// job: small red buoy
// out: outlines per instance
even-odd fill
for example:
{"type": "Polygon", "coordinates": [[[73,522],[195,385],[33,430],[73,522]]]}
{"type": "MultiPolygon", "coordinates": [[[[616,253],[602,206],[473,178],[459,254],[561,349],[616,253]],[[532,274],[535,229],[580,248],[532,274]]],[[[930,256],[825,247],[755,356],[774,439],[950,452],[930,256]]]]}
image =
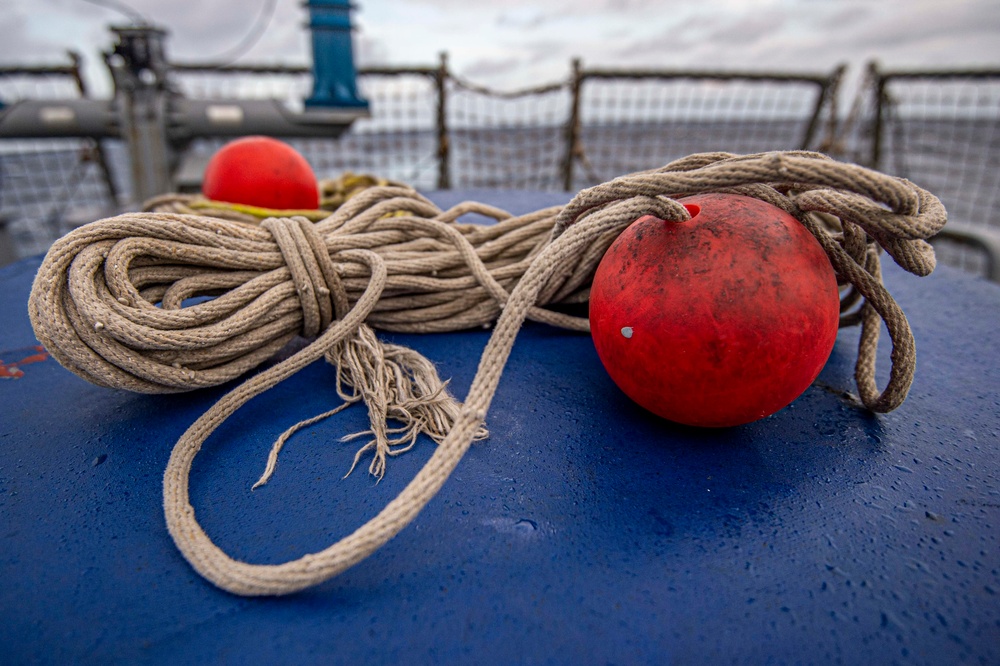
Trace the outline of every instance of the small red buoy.
{"type": "Polygon", "coordinates": [[[319,205],[319,192],[317,180],[309,164],[301,154],[286,143],[265,136],[249,136],[227,143],[214,154],[207,165],[203,178],[202,193],[211,200],[276,209],[316,209],[319,205]]]}
{"type": "Polygon", "coordinates": [[[815,380],[832,352],[839,324],[839,292],[834,270],[819,243],[793,216],[763,201],[741,195],[705,194],[681,199],[693,219],[675,223],[647,215],[634,222],[611,245],[595,273],[590,298],[590,322],[597,353],[614,382],[636,403],[666,419],[687,425],[721,427],[744,424],[768,416],[792,402],[815,380]]]}

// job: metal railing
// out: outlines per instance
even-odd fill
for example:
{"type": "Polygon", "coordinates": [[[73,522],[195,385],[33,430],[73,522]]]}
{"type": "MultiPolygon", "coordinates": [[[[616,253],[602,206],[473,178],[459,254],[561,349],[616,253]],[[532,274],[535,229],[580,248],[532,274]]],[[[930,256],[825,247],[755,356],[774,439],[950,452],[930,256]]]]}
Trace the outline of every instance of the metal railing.
{"type": "MultiPolygon", "coordinates": [[[[449,71],[444,54],[436,67],[359,68],[357,85],[370,103],[372,117],[358,120],[340,140],[309,139],[293,141],[319,173],[330,174],[338,170],[370,171],[426,189],[485,187],[571,191],[621,174],[654,167],[696,151],[723,150],[738,152],[821,147],[836,127],[835,99],[844,67],[822,74],[587,69],[574,60],[570,76],[559,82],[512,91],[499,91],[469,82],[449,71]]],[[[310,71],[305,67],[247,66],[238,67],[188,63],[172,65],[173,79],[183,95],[198,97],[273,97],[293,105],[309,87],[310,71]]],[[[209,155],[222,140],[195,144],[194,149],[209,155]]]]}
{"type": "MultiPolygon", "coordinates": [[[[333,175],[345,171],[376,173],[387,178],[404,181],[426,189],[439,188],[441,182],[447,182],[447,159],[441,111],[443,99],[444,60],[439,67],[366,68],[358,71],[358,87],[361,95],[370,102],[371,116],[354,121],[350,131],[338,138],[292,138],[288,139],[306,158],[319,175],[333,175]]],[[[313,84],[310,68],[294,66],[219,66],[208,63],[171,64],[171,82],[185,97],[205,99],[277,99],[291,107],[298,106],[313,84]]],[[[221,137],[193,141],[188,148],[187,171],[180,176],[180,189],[195,189],[199,185],[200,169],[208,158],[226,139],[221,137]]]]}
{"type": "Polygon", "coordinates": [[[568,190],[605,181],[618,175],[655,167],[696,152],[720,151],[750,153],[772,150],[818,148],[835,129],[836,115],[835,101],[844,66],[824,74],[795,74],[755,72],[584,69],[577,60],[573,67],[573,105],[567,135],[570,144],[564,161],[563,186],[568,190]]]}
{"type": "MultiPolygon", "coordinates": [[[[287,139],[306,156],[319,177],[334,177],[345,171],[363,172],[409,183],[423,190],[479,187],[574,191],[629,172],[656,167],[691,153],[718,150],[740,153],[787,149],[815,149],[910,179],[940,196],[950,213],[949,230],[934,240],[942,260],[980,274],[996,276],[1000,269],[996,236],[1000,217],[1000,70],[884,71],[871,65],[845,118],[837,113],[844,67],[826,73],[736,72],[602,69],[573,61],[566,79],[517,91],[499,91],[472,83],[453,74],[443,53],[437,65],[358,69],[358,88],[370,104],[370,116],[358,119],[340,138],[315,136],[287,139]]],[[[126,153],[117,139],[0,140],[0,214],[16,229],[29,229],[42,240],[28,244],[28,252],[67,227],[72,206],[82,205],[86,211],[126,203],[130,191],[126,153]]],[[[170,63],[169,84],[186,99],[275,99],[294,109],[309,93],[313,78],[309,67],[264,65],[221,66],[208,63],[170,63]]],[[[0,68],[0,100],[87,96],[77,56],[64,66],[0,68]]],[[[191,139],[173,178],[176,190],[197,190],[204,162],[228,137],[191,139]]]]}
{"type": "Polygon", "coordinates": [[[858,161],[891,174],[906,178],[931,191],[943,201],[949,214],[949,225],[933,240],[941,262],[1000,280],[1000,156],[1000,69],[973,69],[905,71],[884,70],[873,62],[868,69],[851,117],[845,125],[844,140],[854,146],[853,153],[858,161]]]}
{"type": "MultiPolygon", "coordinates": [[[[84,215],[114,208],[118,202],[118,189],[112,170],[108,143],[87,137],[57,138],[7,139],[0,141],[0,226],[7,237],[17,239],[20,255],[43,251],[52,240],[66,230],[66,221],[76,213],[84,215]],[[85,205],[88,211],[72,210],[74,202],[85,205]]],[[[26,98],[55,100],[87,98],[89,92],[81,72],[81,57],[70,51],[67,63],[31,66],[0,66],[0,102],[7,105],[26,98]]],[[[5,108],[0,105],[0,120],[5,108]]],[[[59,107],[54,107],[53,113],[58,113],[59,107]]]]}

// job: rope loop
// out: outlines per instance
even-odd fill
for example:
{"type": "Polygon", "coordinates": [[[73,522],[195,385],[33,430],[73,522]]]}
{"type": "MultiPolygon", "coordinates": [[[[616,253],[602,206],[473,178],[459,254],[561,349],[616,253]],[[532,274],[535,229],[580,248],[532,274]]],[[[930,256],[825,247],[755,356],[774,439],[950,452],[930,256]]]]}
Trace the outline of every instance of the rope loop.
{"type": "Polygon", "coordinates": [[[346,308],[346,295],[334,265],[326,248],[323,239],[315,229],[315,225],[304,217],[295,216],[286,218],[271,217],[261,221],[261,227],[268,230],[272,235],[290,272],[300,302],[303,315],[302,335],[311,339],[327,328],[334,319],[342,317],[346,308]]]}

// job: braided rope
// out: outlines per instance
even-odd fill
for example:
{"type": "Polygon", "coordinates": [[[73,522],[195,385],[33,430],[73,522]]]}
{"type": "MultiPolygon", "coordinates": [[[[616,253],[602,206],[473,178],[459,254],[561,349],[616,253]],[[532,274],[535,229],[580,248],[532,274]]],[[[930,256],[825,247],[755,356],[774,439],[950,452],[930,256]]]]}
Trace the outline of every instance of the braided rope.
{"type": "MultiPolygon", "coordinates": [[[[763,199],[793,214],[819,240],[844,286],[841,325],[862,323],[856,375],[861,400],[873,411],[890,411],[903,402],[912,380],[915,360],[914,340],[903,312],[881,284],[880,248],[910,273],[927,276],[934,268],[934,250],[924,241],[945,225],[945,209],[934,196],[906,181],[812,153],[790,152],[740,156],[718,153],[694,155],[659,169],[629,175],[579,193],[568,205],[516,217],[489,206],[469,202],[442,212],[410,188],[382,187],[362,191],[315,225],[303,217],[271,218],[256,226],[209,217],[153,211],[101,220],[71,232],[53,246],[37,272],[28,313],[39,339],[61,364],[96,384],[154,393],[188,390],[233,379],[272,356],[298,334],[317,337],[297,354],[245,380],[196,420],[177,442],[164,474],[164,508],[168,529],[181,552],[198,572],[225,590],[244,595],[286,594],[323,582],[365,558],[405,527],[439,490],[475,438],[484,437],[483,423],[517,334],[526,318],[586,332],[588,321],[544,309],[545,304],[585,301],[592,273],[608,245],[631,222],[645,214],[679,222],[690,217],[675,198],[706,191],[738,193],[763,199]],[[193,460],[209,435],[243,404],[324,355],[337,367],[338,391],[346,401],[364,400],[369,408],[376,452],[372,473],[382,473],[385,457],[411,445],[421,431],[438,440],[438,448],[415,478],[376,517],[325,550],[279,565],[256,565],[231,559],[201,530],[189,499],[188,479],[193,460]],[[412,351],[379,342],[370,329],[429,332],[485,326],[497,321],[464,404],[449,396],[429,361],[412,351]],[[880,322],[885,321],[892,343],[890,379],[880,392],[874,376],[880,322]],[[498,224],[483,226],[455,222],[470,211],[493,218],[498,224]],[[408,422],[402,437],[390,441],[385,425],[387,417],[408,422]],[[215,297],[188,305],[197,296],[215,297]]],[[[296,426],[279,439],[262,481],[273,471],[273,457],[296,426]]]]}

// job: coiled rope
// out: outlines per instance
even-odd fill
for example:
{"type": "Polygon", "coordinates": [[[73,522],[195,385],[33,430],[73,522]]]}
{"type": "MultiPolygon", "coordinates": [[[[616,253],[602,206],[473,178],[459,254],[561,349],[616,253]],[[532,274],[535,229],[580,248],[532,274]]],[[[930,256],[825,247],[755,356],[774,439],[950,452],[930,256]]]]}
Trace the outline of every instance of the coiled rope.
{"type": "MultiPolygon", "coordinates": [[[[150,211],[101,220],[75,230],[52,246],[36,276],[28,310],[38,339],[63,366],[99,385],[152,393],[185,391],[237,378],[274,355],[299,334],[314,340],[289,358],[245,380],[196,420],[177,442],[164,474],[164,508],[168,529],[181,552],[198,572],[221,588],[243,595],[284,595],[325,581],[365,558],[405,527],[439,490],[475,438],[485,437],[484,420],[517,334],[526,318],[584,332],[588,321],[545,309],[548,304],[585,301],[590,280],[606,247],[630,223],[646,213],[678,223],[690,217],[676,198],[703,192],[730,192],[763,199],[791,213],[818,239],[843,285],[841,325],[862,324],[855,376],[861,401],[874,412],[891,411],[904,401],[914,373],[915,346],[905,315],[881,283],[879,252],[883,250],[908,272],[927,276],[935,266],[933,248],[924,241],[943,227],[947,216],[938,198],[911,183],[814,153],[788,152],[741,156],[719,153],[693,155],[659,169],[629,175],[581,192],[567,205],[516,217],[484,204],[465,203],[443,212],[410,188],[378,186],[359,193],[316,224],[303,217],[267,218],[258,226],[213,217],[150,211]],[[374,518],[329,548],[277,566],[235,561],[215,545],[199,525],[189,499],[188,478],[194,458],[209,435],[241,405],[324,355],[336,366],[338,391],[347,403],[363,400],[370,411],[372,440],[360,453],[373,450],[372,474],[384,472],[385,458],[411,446],[421,431],[438,441],[437,449],[416,477],[374,518]],[[434,333],[495,323],[464,404],[451,397],[430,362],[411,350],[380,342],[371,329],[434,333]],[[892,340],[890,377],[883,391],[875,383],[875,354],[882,320],[892,340]],[[498,220],[491,226],[457,223],[468,212],[498,220]],[[403,422],[403,428],[388,429],[387,418],[403,422]]],[[[290,429],[274,446],[264,481],[285,438],[309,420],[290,429]]]]}

